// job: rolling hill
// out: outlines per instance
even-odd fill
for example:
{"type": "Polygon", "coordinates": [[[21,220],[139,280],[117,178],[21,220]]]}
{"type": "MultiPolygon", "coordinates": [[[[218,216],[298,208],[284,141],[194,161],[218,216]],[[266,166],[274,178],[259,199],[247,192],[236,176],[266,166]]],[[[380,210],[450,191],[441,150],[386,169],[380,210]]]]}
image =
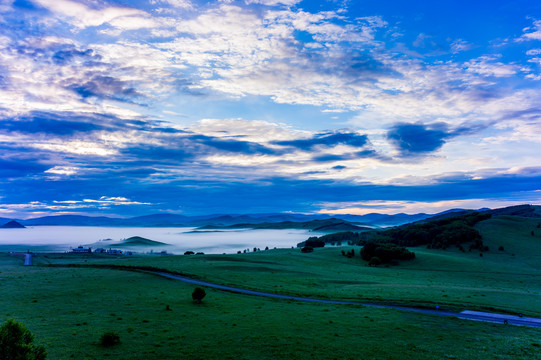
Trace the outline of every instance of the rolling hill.
{"type": "Polygon", "coordinates": [[[88,244],[87,246],[102,248],[110,248],[114,247],[119,248],[130,248],[128,249],[140,248],[159,247],[170,246],[169,244],[157,241],[152,240],[138,236],[134,236],[120,241],[107,240],[103,240],[92,244],[88,244]]]}

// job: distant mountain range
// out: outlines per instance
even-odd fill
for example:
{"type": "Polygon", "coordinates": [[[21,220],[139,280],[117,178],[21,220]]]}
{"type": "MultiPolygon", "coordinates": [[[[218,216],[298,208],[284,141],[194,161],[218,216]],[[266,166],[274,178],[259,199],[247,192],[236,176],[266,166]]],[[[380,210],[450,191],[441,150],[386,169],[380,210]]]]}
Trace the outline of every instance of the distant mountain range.
{"type": "Polygon", "coordinates": [[[314,230],[318,228],[322,231],[332,231],[359,230],[363,227],[381,227],[398,226],[404,224],[464,214],[475,211],[490,211],[494,215],[509,215],[529,217],[541,217],[541,206],[525,205],[518,205],[505,208],[491,210],[486,208],[476,210],[454,209],[435,214],[418,213],[413,215],[401,213],[392,215],[375,213],[363,215],[331,215],[319,214],[315,215],[275,213],[263,214],[217,214],[202,216],[188,216],[172,214],[156,214],[129,218],[97,217],[77,215],[64,215],[40,217],[23,220],[6,218],[0,218],[0,226],[7,224],[12,220],[24,226],[111,226],[118,227],[122,226],[135,227],[194,227],[217,228],[289,228],[307,228],[314,230]]]}
{"type": "Polygon", "coordinates": [[[242,223],[224,226],[208,225],[198,228],[202,230],[209,229],[240,229],[244,228],[257,229],[305,229],[314,231],[325,232],[352,231],[372,230],[372,227],[359,226],[345,220],[334,218],[329,219],[302,221],[286,221],[274,222],[252,223],[242,223]]]}

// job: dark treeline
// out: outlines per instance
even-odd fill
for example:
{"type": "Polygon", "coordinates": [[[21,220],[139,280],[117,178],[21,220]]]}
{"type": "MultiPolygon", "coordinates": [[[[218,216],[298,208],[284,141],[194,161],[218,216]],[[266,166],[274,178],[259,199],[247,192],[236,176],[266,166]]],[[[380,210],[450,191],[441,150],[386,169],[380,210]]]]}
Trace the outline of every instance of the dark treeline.
{"type": "Polygon", "coordinates": [[[425,245],[429,248],[440,249],[445,249],[450,246],[456,246],[463,251],[465,251],[463,244],[470,243],[469,250],[476,249],[483,251],[489,250],[483,243],[480,233],[473,226],[479,222],[490,218],[491,214],[487,212],[485,213],[474,212],[469,214],[449,217],[428,222],[406,225],[385,230],[371,231],[357,233],[349,231],[325,235],[320,237],[311,237],[309,240],[313,242],[316,240],[322,241],[326,244],[335,244],[340,245],[345,242],[349,244],[364,245],[368,243],[393,244],[403,247],[412,247],[425,245]]]}
{"type": "Polygon", "coordinates": [[[336,245],[340,246],[343,242],[352,245],[356,244],[363,239],[361,233],[349,231],[345,232],[341,232],[329,234],[318,237],[317,236],[309,237],[307,240],[297,244],[297,247],[309,246],[316,247],[323,247],[327,244],[336,245]]]}

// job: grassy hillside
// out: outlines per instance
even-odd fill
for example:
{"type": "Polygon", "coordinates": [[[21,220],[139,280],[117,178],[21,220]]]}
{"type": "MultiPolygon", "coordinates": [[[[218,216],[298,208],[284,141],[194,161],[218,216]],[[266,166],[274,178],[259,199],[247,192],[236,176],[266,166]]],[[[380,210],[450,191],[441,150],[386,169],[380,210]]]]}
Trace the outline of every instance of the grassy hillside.
{"type": "MultiPolygon", "coordinates": [[[[51,359],[169,359],[173,358],[214,359],[271,359],[275,358],[318,359],[489,359],[513,359],[536,358],[541,348],[541,329],[507,326],[368,307],[301,303],[233,294],[208,289],[202,305],[193,304],[190,296],[193,286],[147,274],[96,268],[23,267],[21,260],[0,253],[0,280],[2,292],[0,299],[0,322],[12,316],[26,325],[47,348],[51,359]],[[109,330],[117,331],[122,342],[118,347],[103,348],[98,345],[99,336],[109,330]]],[[[490,250],[481,257],[477,251],[463,253],[454,248],[438,249],[414,248],[416,259],[387,267],[369,267],[359,256],[359,247],[328,247],[306,254],[297,249],[283,249],[236,255],[114,257],[94,254],[81,255],[73,254],[41,255],[35,260],[42,264],[109,264],[153,266],[195,275],[209,281],[274,292],[326,298],[402,304],[460,310],[492,310],[541,317],[541,229],[537,229],[538,219],[503,216],[480,222],[476,226],[490,250]],[[347,258],[341,255],[341,249],[355,249],[355,257],[347,258]]]]}
{"type": "Polygon", "coordinates": [[[497,256],[506,266],[515,268],[517,267],[525,271],[541,271],[541,219],[537,218],[530,218],[511,216],[500,216],[481,222],[476,227],[482,233],[484,243],[490,247],[492,255],[497,256]],[[498,251],[499,246],[503,246],[504,251],[498,251]]]}
{"type": "MultiPolygon", "coordinates": [[[[522,313],[541,317],[541,272],[540,265],[541,243],[538,237],[530,235],[531,228],[537,225],[534,219],[511,217],[486,220],[477,225],[491,251],[481,254],[477,251],[462,253],[455,248],[439,249],[414,248],[416,259],[401,262],[398,266],[369,267],[359,256],[360,247],[327,247],[308,254],[303,254],[297,249],[281,249],[246,254],[224,255],[152,257],[126,258],[95,258],[94,263],[123,264],[137,266],[147,265],[195,275],[202,279],[223,284],[273,292],[313,297],[413,305],[432,308],[436,305],[455,310],[493,310],[512,313],[522,313]],[[343,249],[353,249],[356,254],[351,260],[341,255],[343,249]],[[502,244],[504,251],[497,250],[502,244]]],[[[76,261],[77,256],[67,257],[60,259],[45,256],[40,261],[55,263],[76,261]]]]}
{"type": "MultiPolygon", "coordinates": [[[[37,342],[46,346],[50,359],[237,359],[441,359],[450,358],[485,359],[489,358],[510,359],[534,358],[540,349],[540,330],[425,315],[386,309],[301,303],[251,297],[207,289],[207,296],[201,305],[193,304],[190,296],[193,286],[145,274],[102,269],[22,267],[19,260],[0,254],[0,279],[2,283],[2,297],[0,301],[0,319],[12,317],[24,323],[35,335],[37,342]],[[118,347],[104,348],[98,345],[100,335],[107,331],[116,331],[122,342],[118,347]]],[[[252,268],[262,266],[265,259],[252,255],[252,268]]],[[[246,265],[251,262],[237,262],[246,265]]]]}

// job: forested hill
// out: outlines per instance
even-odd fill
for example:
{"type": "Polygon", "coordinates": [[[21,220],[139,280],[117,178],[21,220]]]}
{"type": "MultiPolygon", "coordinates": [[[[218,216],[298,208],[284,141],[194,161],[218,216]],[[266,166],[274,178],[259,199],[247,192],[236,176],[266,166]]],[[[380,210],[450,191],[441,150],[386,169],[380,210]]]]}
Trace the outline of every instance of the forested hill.
{"type": "Polygon", "coordinates": [[[492,216],[490,212],[474,212],[466,215],[454,216],[423,223],[412,224],[405,226],[397,227],[385,230],[361,232],[342,232],[322,236],[317,239],[328,243],[342,243],[346,242],[350,244],[364,245],[370,242],[375,243],[390,243],[398,245],[411,247],[425,245],[430,248],[440,248],[444,249],[450,246],[456,246],[465,252],[464,244],[469,250],[476,249],[483,251],[488,250],[483,243],[480,233],[473,226],[481,221],[488,219],[492,216]]]}
{"type": "Polygon", "coordinates": [[[512,216],[516,216],[532,218],[541,218],[541,206],[535,205],[524,204],[520,205],[511,206],[503,208],[491,209],[485,209],[476,211],[474,210],[453,210],[432,216],[425,219],[402,225],[399,227],[409,226],[412,224],[418,224],[430,222],[437,220],[442,220],[451,217],[466,215],[478,212],[489,213],[493,216],[501,216],[505,215],[512,216]]]}

